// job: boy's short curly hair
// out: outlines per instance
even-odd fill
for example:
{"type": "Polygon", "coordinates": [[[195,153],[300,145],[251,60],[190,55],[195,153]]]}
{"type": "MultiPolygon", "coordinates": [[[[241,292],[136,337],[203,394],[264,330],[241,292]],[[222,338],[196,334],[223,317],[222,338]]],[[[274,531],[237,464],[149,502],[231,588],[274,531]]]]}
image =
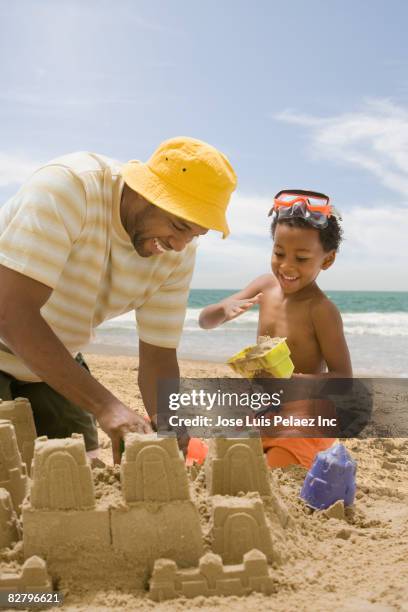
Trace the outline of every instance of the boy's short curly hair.
{"type": "Polygon", "coordinates": [[[328,219],[328,225],[324,228],[315,228],[309,224],[306,220],[300,217],[293,217],[281,219],[274,218],[271,225],[271,232],[273,239],[278,224],[285,224],[291,227],[297,227],[310,229],[314,229],[318,232],[320,241],[325,252],[333,250],[337,251],[343,238],[343,231],[336,217],[330,216],[328,219]]]}

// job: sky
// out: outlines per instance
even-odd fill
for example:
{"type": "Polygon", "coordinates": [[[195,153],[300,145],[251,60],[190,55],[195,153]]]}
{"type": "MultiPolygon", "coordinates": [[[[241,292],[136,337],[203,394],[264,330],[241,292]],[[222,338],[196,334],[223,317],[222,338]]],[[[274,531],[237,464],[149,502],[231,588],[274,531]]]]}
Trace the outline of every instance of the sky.
{"type": "Polygon", "coordinates": [[[326,192],[342,214],[345,238],[334,267],[318,276],[321,288],[335,290],[408,290],[408,49],[405,32],[408,21],[408,4],[403,0],[254,0],[208,0],[204,2],[181,0],[0,0],[0,205],[7,200],[36,167],[54,157],[77,150],[93,151],[124,161],[135,158],[145,161],[162,140],[184,134],[205,140],[225,152],[238,174],[239,186],[231,201],[228,216],[232,233],[226,241],[214,232],[202,238],[192,286],[198,288],[239,288],[269,269],[271,242],[267,216],[274,194],[282,188],[305,188],[326,192]]]}

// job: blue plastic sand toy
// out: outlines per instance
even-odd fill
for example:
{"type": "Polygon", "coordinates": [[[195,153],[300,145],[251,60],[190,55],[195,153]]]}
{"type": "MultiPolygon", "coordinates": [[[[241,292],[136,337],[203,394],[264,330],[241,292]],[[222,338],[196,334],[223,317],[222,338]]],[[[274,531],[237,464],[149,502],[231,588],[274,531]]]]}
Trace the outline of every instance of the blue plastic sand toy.
{"type": "Polygon", "coordinates": [[[307,474],[300,493],[300,497],[308,506],[319,510],[328,508],[338,500],[344,500],[344,506],[353,505],[356,487],[355,481],[356,469],[356,463],[351,457],[344,445],[338,443],[326,450],[318,453],[311,468],[307,474]]]}

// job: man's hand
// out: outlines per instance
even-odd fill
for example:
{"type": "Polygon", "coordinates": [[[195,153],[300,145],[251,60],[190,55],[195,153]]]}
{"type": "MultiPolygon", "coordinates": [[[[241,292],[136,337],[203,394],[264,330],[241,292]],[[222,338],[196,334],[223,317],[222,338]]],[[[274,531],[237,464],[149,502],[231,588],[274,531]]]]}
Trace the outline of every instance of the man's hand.
{"type": "Polygon", "coordinates": [[[125,434],[129,432],[134,432],[146,434],[152,432],[152,428],[147,420],[118,401],[110,405],[97,416],[98,423],[103,430],[111,439],[112,445],[113,460],[114,464],[119,464],[121,460],[120,444],[123,439],[125,434]]]}
{"type": "Polygon", "coordinates": [[[187,457],[187,453],[188,447],[190,441],[190,437],[187,432],[184,432],[177,435],[177,440],[179,448],[182,452],[185,459],[187,457]]]}

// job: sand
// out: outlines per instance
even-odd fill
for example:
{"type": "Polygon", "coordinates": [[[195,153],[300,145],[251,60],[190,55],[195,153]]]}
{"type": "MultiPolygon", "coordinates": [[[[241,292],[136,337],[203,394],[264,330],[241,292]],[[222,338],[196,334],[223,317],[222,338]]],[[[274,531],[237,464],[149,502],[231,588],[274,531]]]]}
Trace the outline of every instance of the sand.
{"type": "MultiPolygon", "coordinates": [[[[123,592],[106,575],[106,588],[96,588],[89,581],[86,585],[62,584],[67,610],[110,610],[114,609],[161,610],[219,610],[224,611],[258,609],[282,611],[303,610],[316,612],[334,609],[348,612],[408,610],[408,439],[372,439],[368,440],[349,440],[344,442],[358,465],[356,502],[351,509],[336,507],[330,512],[312,512],[299,500],[298,494],[306,472],[303,468],[294,466],[284,470],[278,469],[267,472],[273,496],[264,497],[266,526],[269,531],[273,552],[269,556],[274,583],[274,593],[268,596],[253,594],[243,597],[199,597],[189,600],[183,598],[161,603],[152,602],[143,591],[123,592]]],[[[144,412],[137,384],[137,359],[132,357],[88,355],[87,359],[94,375],[123,401],[136,410],[144,412]]],[[[199,513],[201,526],[204,536],[205,552],[209,552],[213,503],[222,513],[223,497],[209,497],[205,485],[205,469],[194,472],[189,491],[199,513]]],[[[119,493],[117,468],[108,467],[104,470],[94,470],[96,496],[114,505],[119,493]]],[[[203,362],[181,362],[181,375],[198,378],[232,376],[228,366],[203,362]]],[[[13,550],[0,552],[0,567],[12,566],[22,559],[20,545],[13,550]]],[[[110,442],[101,431],[101,459],[111,464],[110,442]]],[[[242,497],[242,506],[257,507],[258,493],[248,493],[242,497]]]]}
{"type": "Polygon", "coordinates": [[[249,350],[246,354],[246,359],[250,359],[250,358],[262,356],[275,347],[281,342],[285,340],[284,338],[276,337],[272,338],[268,336],[259,336],[257,340],[257,344],[253,346],[253,348],[249,350]]]}

